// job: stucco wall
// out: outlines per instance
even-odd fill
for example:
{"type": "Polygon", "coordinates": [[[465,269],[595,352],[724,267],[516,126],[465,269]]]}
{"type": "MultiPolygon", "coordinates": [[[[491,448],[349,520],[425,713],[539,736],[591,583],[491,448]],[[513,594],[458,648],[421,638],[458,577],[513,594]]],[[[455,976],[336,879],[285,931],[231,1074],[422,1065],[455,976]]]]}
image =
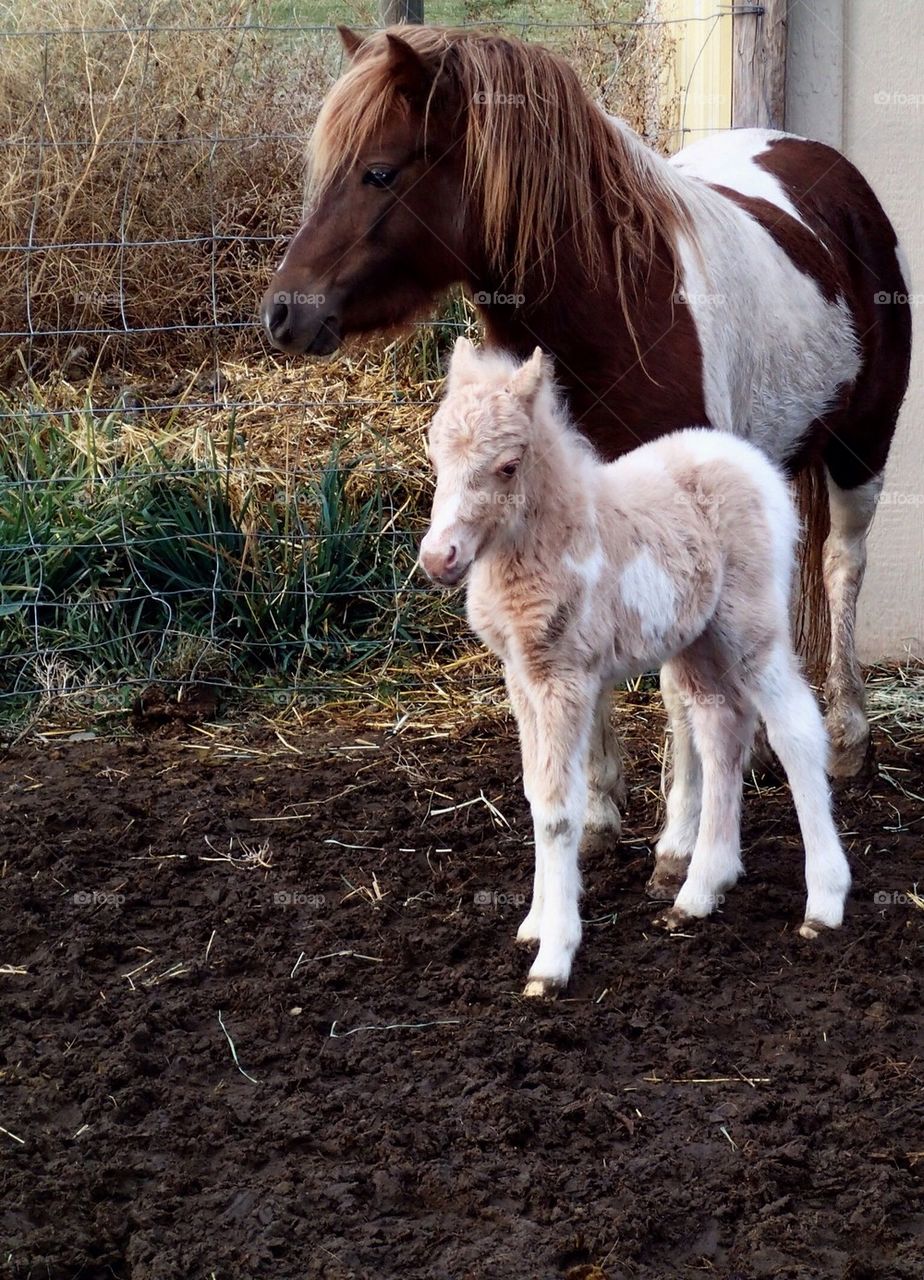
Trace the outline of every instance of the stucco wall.
{"type": "Polygon", "coordinates": [[[861,602],[858,639],[863,660],[924,654],[924,28],[921,0],[790,0],[787,73],[787,129],[840,146],[867,176],[896,227],[910,265],[916,344],[909,391],[886,473],[886,484],[870,542],[870,561],[861,602]]]}

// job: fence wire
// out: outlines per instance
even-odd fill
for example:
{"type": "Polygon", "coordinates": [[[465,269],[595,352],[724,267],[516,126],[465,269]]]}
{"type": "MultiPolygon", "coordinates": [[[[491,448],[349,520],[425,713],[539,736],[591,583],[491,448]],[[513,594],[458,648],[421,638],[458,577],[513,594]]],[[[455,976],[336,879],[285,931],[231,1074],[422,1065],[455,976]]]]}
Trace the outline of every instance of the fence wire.
{"type": "MultiPolygon", "coordinates": [[[[404,341],[323,365],[290,365],[268,350],[256,321],[256,300],[300,217],[303,147],[321,100],[343,65],[334,25],[238,21],[0,29],[0,74],[8,130],[0,141],[8,171],[0,263],[0,717],[71,697],[92,706],[126,698],[143,685],[263,688],[282,699],[299,690],[326,697],[349,673],[414,669],[465,644],[457,604],[435,596],[414,574],[416,543],[424,524],[427,490],[420,440],[441,377],[442,357],[455,334],[472,328],[473,309],[460,298],[404,341]]],[[[703,49],[732,11],[725,5],[684,18],[652,18],[649,7],[629,1],[608,21],[503,20],[506,30],[548,43],[573,60],[600,99],[663,149],[672,150],[692,132],[664,99],[662,71],[672,36],[685,23],[702,30],[703,49]]]]}

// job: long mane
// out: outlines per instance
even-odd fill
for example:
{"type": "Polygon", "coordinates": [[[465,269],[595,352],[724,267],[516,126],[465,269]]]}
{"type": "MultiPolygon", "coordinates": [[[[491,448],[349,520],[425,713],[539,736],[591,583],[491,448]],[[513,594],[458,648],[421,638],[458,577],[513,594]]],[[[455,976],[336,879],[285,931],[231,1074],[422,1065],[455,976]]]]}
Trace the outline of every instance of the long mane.
{"type": "MultiPolygon", "coordinates": [[[[519,290],[529,269],[554,274],[556,241],[569,235],[583,269],[596,280],[601,271],[614,272],[623,302],[637,291],[625,277],[630,263],[650,264],[654,253],[664,253],[676,273],[676,233],[689,227],[687,208],[669,169],[627,127],[612,120],[589,99],[570,64],[543,46],[492,33],[403,25],[390,30],[413,47],[434,75],[427,111],[446,100],[464,112],[465,182],[479,204],[487,259],[505,275],[504,284],[519,290]]],[[[310,152],[310,191],[319,192],[374,139],[394,112],[407,118],[413,109],[390,75],[385,32],[367,38],[352,66],[331,90],[319,115],[310,152]]]]}

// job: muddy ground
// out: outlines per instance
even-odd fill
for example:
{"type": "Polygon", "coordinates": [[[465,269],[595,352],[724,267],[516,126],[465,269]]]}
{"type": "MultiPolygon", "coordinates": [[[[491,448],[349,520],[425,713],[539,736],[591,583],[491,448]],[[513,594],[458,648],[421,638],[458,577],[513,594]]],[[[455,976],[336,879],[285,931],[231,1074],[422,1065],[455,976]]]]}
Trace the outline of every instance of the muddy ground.
{"type": "Polygon", "coordinates": [[[907,894],[923,875],[924,759],[879,735],[879,763],[888,771],[837,796],[856,881],[845,930],[811,945],[796,936],[802,905],[801,855],[787,791],[748,788],[744,837],[748,875],[715,918],[678,938],[652,929],[653,906],[642,893],[658,811],[658,713],[642,703],[633,713],[632,803],[623,844],[586,855],[586,941],[567,997],[543,1006],[519,998],[529,958],[511,943],[530,877],[529,830],[509,724],[393,735],[341,727],[283,734],[182,726],[170,737],[20,744],[0,762],[0,1052],[0,1275],[65,1280],[417,1280],[653,1280],[676,1275],[745,1280],[920,1280],[924,1274],[924,1024],[921,983],[924,910],[907,894]]]}

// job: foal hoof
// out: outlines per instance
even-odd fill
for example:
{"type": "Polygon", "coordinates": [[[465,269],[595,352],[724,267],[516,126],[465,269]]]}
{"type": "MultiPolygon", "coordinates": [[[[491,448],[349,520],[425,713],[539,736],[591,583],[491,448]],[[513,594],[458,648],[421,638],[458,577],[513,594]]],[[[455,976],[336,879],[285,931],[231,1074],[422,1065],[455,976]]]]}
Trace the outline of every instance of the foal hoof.
{"type": "Polygon", "coordinates": [[[799,928],[798,932],[801,937],[808,940],[815,940],[822,934],[830,931],[838,926],[828,925],[821,921],[811,918],[806,918],[799,928]]]}
{"type": "Polygon", "coordinates": [[[695,918],[689,915],[681,909],[673,906],[657,916],[652,922],[654,926],[662,928],[668,932],[673,932],[692,924],[695,918]]]}
{"type": "Polygon", "coordinates": [[[563,988],[563,984],[551,979],[529,978],[524,988],[523,995],[525,998],[554,1000],[563,988]]]}
{"type": "Polygon", "coordinates": [[[685,860],[667,855],[656,859],[654,869],[644,889],[648,897],[657,901],[674,901],[687,876],[688,864],[685,860]]]}

